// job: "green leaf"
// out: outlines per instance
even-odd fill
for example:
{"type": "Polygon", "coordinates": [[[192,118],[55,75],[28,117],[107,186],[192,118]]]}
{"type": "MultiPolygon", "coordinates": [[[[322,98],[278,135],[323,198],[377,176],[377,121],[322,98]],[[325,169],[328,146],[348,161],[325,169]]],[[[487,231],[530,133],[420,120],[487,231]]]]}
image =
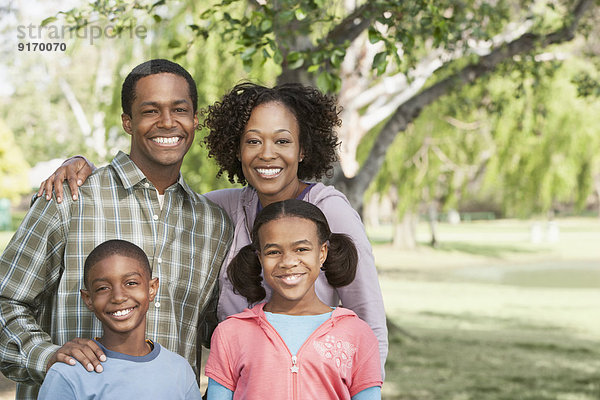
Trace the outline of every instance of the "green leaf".
{"type": "Polygon", "coordinates": [[[288,24],[290,22],[294,19],[295,15],[294,11],[292,10],[289,10],[281,12],[278,15],[278,19],[281,24],[284,25],[288,24]]]}
{"type": "Polygon", "coordinates": [[[260,30],[263,32],[267,32],[271,30],[272,28],[272,21],[269,19],[265,19],[261,22],[260,26],[260,30]]]}
{"type": "Polygon", "coordinates": [[[301,53],[297,52],[290,52],[287,57],[286,59],[288,63],[288,68],[293,69],[291,70],[296,69],[302,66],[304,62],[304,58],[303,58],[301,53]]]}
{"type": "Polygon", "coordinates": [[[277,48],[274,52],[273,59],[276,64],[281,65],[283,61],[283,57],[280,50],[278,49],[277,48]]]}
{"type": "Polygon", "coordinates": [[[300,21],[304,20],[307,16],[301,8],[297,8],[294,13],[295,17],[298,21],[300,21]]]}
{"type": "Polygon", "coordinates": [[[323,71],[318,75],[316,83],[317,83],[317,87],[322,91],[325,92],[329,92],[330,85],[331,81],[331,78],[329,73],[325,71],[323,71]]]}
{"type": "Polygon", "coordinates": [[[387,53],[385,52],[380,52],[375,55],[373,60],[372,67],[373,68],[377,70],[377,74],[380,75],[384,73],[388,63],[387,60],[387,53]]]}
{"type": "Polygon", "coordinates": [[[155,14],[152,16],[155,21],[156,22],[160,22],[162,21],[162,17],[158,16],[160,15],[155,14]]]}
{"type": "Polygon", "coordinates": [[[181,46],[181,43],[176,39],[171,39],[168,44],[168,48],[177,48],[181,46]]]}
{"type": "Polygon", "coordinates": [[[257,50],[256,47],[249,47],[245,49],[241,55],[241,59],[245,61],[251,59],[251,57],[255,54],[257,50]]]}
{"type": "Polygon", "coordinates": [[[371,44],[377,43],[378,42],[383,39],[382,38],[380,32],[379,32],[374,28],[370,27],[368,31],[368,39],[371,44]]]}
{"type": "Polygon", "coordinates": [[[45,26],[53,22],[57,21],[57,18],[54,16],[44,19],[41,23],[41,26],[45,26]]]}
{"type": "Polygon", "coordinates": [[[321,65],[316,64],[312,64],[314,65],[310,65],[307,69],[308,74],[309,73],[313,73],[319,70],[320,66],[321,65]]]}

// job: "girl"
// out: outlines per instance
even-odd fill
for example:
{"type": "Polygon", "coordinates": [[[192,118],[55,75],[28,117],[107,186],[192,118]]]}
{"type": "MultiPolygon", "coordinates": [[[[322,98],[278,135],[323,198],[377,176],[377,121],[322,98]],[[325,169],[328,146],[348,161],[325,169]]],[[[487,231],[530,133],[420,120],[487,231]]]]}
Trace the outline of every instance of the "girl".
{"type": "Polygon", "coordinates": [[[232,261],[227,272],[235,290],[252,304],[265,298],[266,292],[261,284],[262,276],[273,291],[269,301],[229,317],[217,327],[212,338],[210,355],[204,372],[209,378],[208,399],[249,399],[262,398],[285,399],[380,399],[382,383],[377,339],[367,324],[358,318],[354,312],[340,307],[332,308],[320,300],[315,291],[315,282],[322,269],[332,287],[346,286],[353,281],[356,272],[357,252],[351,239],[343,234],[331,233],[327,220],[319,208],[305,201],[292,199],[269,204],[257,216],[251,233],[252,243],[242,248],[232,261]]]}

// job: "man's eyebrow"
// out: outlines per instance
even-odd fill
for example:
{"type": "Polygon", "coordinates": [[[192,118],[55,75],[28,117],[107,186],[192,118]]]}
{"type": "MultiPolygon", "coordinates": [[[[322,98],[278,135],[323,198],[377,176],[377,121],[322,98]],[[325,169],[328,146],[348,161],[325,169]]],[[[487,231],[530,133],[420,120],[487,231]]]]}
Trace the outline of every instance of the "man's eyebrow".
{"type": "MultiPolygon", "coordinates": [[[[153,106],[157,107],[161,105],[162,104],[156,101],[145,101],[140,104],[141,107],[146,106],[153,106]]],[[[190,104],[188,100],[186,99],[180,99],[172,102],[171,105],[189,104],[190,104]]]]}

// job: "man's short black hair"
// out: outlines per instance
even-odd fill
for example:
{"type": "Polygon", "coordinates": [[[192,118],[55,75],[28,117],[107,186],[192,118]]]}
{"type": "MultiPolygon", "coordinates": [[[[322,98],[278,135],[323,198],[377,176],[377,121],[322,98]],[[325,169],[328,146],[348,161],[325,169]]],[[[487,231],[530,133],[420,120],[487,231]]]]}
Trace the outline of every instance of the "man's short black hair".
{"type": "Polygon", "coordinates": [[[118,239],[114,239],[103,242],[92,250],[86,259],[84,266],[84,284],[87,289],[88,287],[88,280],[89,270],[95,265],[105,259],[113,255],[118,255],[134,259],[140,262],[145,268],[149,278],[151,278],[152,273],[148,258],[144,251],[136,245],[127,241],[118,239]]]}
{"type": "Polygon", "coordinates": [[[189,94],[192,100],[193,109],[194,115],[197,112],[198,98],[196,83],[188,71],[178,64],[165,59],[154,59],[145,62],[137,66],[131,71],[123,82],[121,94],[121,100],[123,113],[132,116],[132,104],[136,97],[135,87],[138,80],[147,76],[162,73],[171,73],[183,77],[188,83],[189,94]]]}

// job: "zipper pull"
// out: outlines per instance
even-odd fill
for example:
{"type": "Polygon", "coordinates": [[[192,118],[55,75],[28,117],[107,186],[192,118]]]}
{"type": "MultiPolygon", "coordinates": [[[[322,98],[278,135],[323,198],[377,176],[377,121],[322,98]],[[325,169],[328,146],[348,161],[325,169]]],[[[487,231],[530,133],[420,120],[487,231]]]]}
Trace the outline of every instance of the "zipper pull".
{"type": "Polygon", "coordinates": [[[291,372],[294,373],[298,373],[299,369],[299,368],[297,365],[297,359],[296,355],[293,355],[292,358],[292,365],[290,368],[291,372]]]}

